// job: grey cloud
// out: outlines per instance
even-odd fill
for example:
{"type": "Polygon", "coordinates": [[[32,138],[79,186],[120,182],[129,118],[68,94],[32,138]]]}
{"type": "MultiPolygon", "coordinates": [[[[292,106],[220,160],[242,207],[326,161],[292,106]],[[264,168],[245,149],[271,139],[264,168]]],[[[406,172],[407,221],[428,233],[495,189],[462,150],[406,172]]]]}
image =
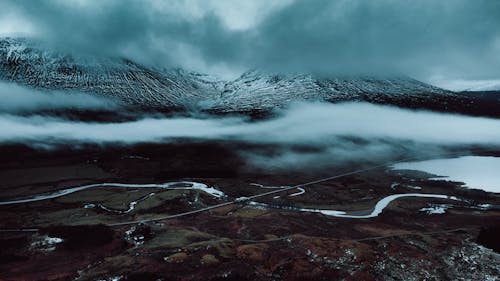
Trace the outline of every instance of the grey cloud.
{"type": "MultiPolygon", "coordinates": [[[[85,1],[81,4],[54,1],[7,1],[3,5],[14,10],[38,27],[41,37],[56,45],[81,52],[86,51],[108,55],[127,56],[145,63],[157,63],[170,66],[180,66],[204,71],[239,70],[250,68],[262,68],[283,72],[308,72],[354,74],[400,73],[426,79],[438,75],[446,77],[473,78],[494,78],[500,76],[500,2],[487,0],[469,1],[464,0],[434,1],[383,0],[377,1],[341,0],[291,1],[271,10],[262,5],[264,17],[242,29],[233,29],[225,23],[224,10],[220,6],[231,5],[231,1],[218,3],[219,13],[209,9],[210,3],[201,6],[202,1],[169,1],[158,7],[158,1],[85,1]],[[190,10],[208,10],[194,17],[190,10]]],[[[235,13],[235,9],[228,9],[228,13],[235,13]]]]}

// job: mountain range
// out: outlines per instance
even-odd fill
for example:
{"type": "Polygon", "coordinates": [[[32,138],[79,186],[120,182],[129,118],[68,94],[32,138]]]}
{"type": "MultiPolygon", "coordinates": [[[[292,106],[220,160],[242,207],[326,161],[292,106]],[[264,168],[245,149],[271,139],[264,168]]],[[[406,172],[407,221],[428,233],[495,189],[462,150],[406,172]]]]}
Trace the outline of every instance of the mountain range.
{"type": "Polygon", "coordinates": [[[362,101],[380,104],[388,104],[402,107],[496,117],[500,117],[499,101],[486,99],[481,96],[449,91],[406,77],[328,77],[309,74],[277,74],[254,70],[246,72],[236,79],[228,81],[210,75],[179,69],[162,69],[151,67],[123,58],[114,58],[95,56],[76,56],[53,50],[31,40],[19,38],[5,38],[0,40],[0,80],[12,82],[36,89],[51,90],[76,91],[114,99],[129,107],[147,110],[197,110],[215,113],[251,113],[268,112],[273,109],[285,106],[293,101],[322,101],[333,102],[362,101]]]}

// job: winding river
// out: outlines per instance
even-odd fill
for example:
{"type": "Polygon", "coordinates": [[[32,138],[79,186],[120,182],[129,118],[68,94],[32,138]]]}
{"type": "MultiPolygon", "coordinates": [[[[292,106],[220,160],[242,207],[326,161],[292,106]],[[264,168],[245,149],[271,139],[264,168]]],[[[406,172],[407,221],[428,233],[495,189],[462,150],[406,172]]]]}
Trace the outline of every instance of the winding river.
{"type": "Polygon", "coordinates": [[[106,183],[92,184],[76,187],[60,190],[50,193],[43,194],[17,199],[6,201],[0,201],[0,205],[9,205],[33,202],[57,198],[80,191],[97,188],[109,187],[132,188],[157,188],[173,190],[177,189],[184,190],[201,190],[217,198],[223,197],[226,195],[221,191],[202,183],[183,181],[179,182],[170,182],[159,184],[136,184],[114,183],[106,183]]]}
{"type": "MultiPolygon", "coordinates": [[[[161,184],[135,184],[113,183],[107,183],[93,184],[60,190],[52,193],[42,194],[24,198],[0,202],[0,205],[9,205],[33,202],[57,198],[80,191],[89,189],[107,187],[136,188],[158,188],[174,190],[177,189],[184,189],[200,190],[214,197],[219,198],[226,196],[223,192],[219,190],[201,183],[193,182],[186,182],[169,182],[161,184]]],[[[351,215],[343,211],[324,209],[300,208],[290,208],[291,210],[303,212],[318,213],[329,216],[359,219],[376,217],[381,214],[384,209],[393,201],[405,197],[416,197],[435,198],[461,201],[458,197],[436,194],[409,193],[403,194],[394,194],[383,198],[376,203],[371,213],[364,215],[351,215]]],[[[273,208],[271,205],[254,201],[247,201],[241,198],[237,198],[234,202],[246,202],[250,206],[258,207],[273,208]]],[[[303,194],[305,192],[303,189],[298,192],[295,195],[303,194]]],[[[131,210],[135,206],[136,202],[131,206],[131,210]]]]}
{"type": "Polygon", "coordinates": [[[462,200],[454,196],[435,194],[408,193],[404,194],[395,194],[385,197],[378,201],[373,209],[370,214],[362,215],[350,215],[343,211],[334,210],[316,209],[312,209],[302,208],[298,210],[304,212],[309,212],[320,213],[329,216],[339,217],[346,218],[360,218],[358,219],[367,218],[371,218],[376,217],[381,214],[384,209],[393,201],[400,198],[407,197],[416,197],[435,198],[452,200],[457,201],[462,201],[462,200]]]}

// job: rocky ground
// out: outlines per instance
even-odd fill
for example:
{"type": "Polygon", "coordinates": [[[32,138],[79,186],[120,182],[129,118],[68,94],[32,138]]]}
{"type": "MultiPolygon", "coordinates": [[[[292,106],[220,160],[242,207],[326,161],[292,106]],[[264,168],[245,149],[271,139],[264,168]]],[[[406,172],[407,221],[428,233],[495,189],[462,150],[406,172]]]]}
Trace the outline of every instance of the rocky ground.
{"type": "Polygon", "coordinates": [[[366,167],[373,163],[352,163],[315,170],[263,172],[249,169],[241,159],[231,151],[229,144],[180,144],[168,146],[148,145],[125,148],[100,148],[92,147],[51,151],[35,150],[19,146],[4,146],[0,148],[3,160],[0,166],[0,202],[87,184],[108,182],[131,183],[162,183],[172,181],[190,181],[204,184],[226,193],[224,197],[215,197],[201,190],[148,188],[108,187],[93,188],[46,200],[28,203],[0,206],[0,280],[497,280],[500,275],[500,251],[497,240],[500,222],[500,195],[461,187],[459,183],[429,180],[430,175],[414,171],[395,171],[385,167],[310,185],[301,190],[294,188],[281,193],[248,200],[240,199],[269,191],[270,187],[291,186],[316,179],[366,167]],[[459,197],[462,201],[437,198],[406,197],[395,200],[377,217],[364,219],[335,217],[299,209],[334,209],[357,215],[368,214],[382,197],[397,193],[445,194],[459,197]],[[169,219],[148,220],[200,209],[233,200],[237,202],[198,213],[169,219]],[[128,224],[117,223],[143,220],[147,222],[128,224]]]}

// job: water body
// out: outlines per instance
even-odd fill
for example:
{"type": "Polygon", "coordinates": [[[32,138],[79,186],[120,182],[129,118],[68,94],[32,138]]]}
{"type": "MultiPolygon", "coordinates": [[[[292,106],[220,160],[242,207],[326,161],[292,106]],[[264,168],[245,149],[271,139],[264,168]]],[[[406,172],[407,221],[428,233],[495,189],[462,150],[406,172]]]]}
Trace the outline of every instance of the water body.
{"type": "Polygon", "coordinates": [[[392,168],[396,169],[417,170],[436,175],[441,177],[430,179],[437,180],[447,180],[460,182],[464,182],[466,186],[470,188],[481,189],[490,192],[500,193],[500,157],[484,156],[462,156],[464,157],[441,159],[437,159],[424,161],[410,162],[404,162],[393,165],[392,168]]]}

